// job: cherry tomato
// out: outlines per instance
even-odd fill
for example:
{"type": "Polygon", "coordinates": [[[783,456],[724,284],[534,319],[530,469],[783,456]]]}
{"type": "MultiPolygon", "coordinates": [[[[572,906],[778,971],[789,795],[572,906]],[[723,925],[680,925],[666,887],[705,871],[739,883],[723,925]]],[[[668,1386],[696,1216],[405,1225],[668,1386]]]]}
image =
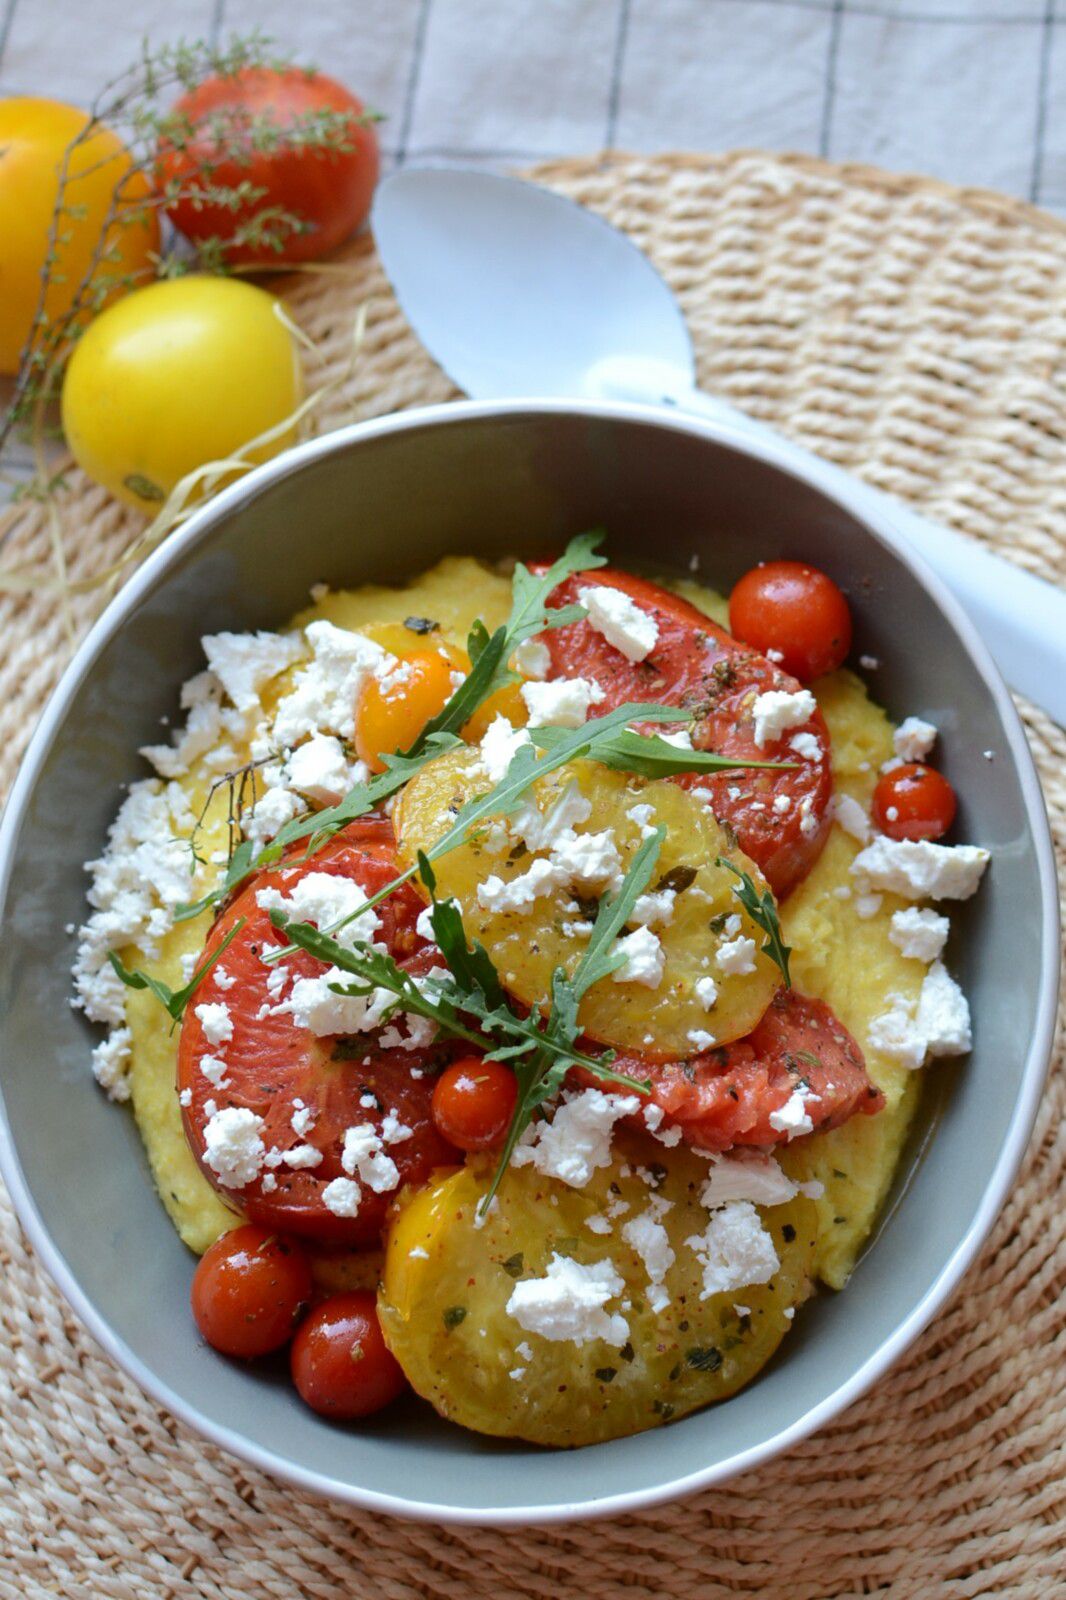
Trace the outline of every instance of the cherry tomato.
{"type": "Polygon", "coordinates": [[[227,1355],[249,1359],[267,1354],[287,1343],[312,1294],[311,1267],[299,1246],[256,1225],[246,1224],[223,1235],[205,1253],[194,1272],[191,1294],[193,1314],[199,1330],[210,1346],[227,1355]]]}
{"type": "Polygon", "coordinates": [[[434,1088],[432,1103],[432,1115],[437,1128],[446,1139],[464,1151],[477,1151],[490,1148],[501,1140],[511,1121],[517,1098],[517,1086],[514,1073],[501,1063],[470,1056],[454,1062],[441,1073],[434,1088]]]}
{"type": "Polygon", "coordinates": [[[194,241],[215,237],[228,242],[226,254],[229,264],[300,262],[320,256],[342,243],[364,222],[380,170],[378,140],[361,101],[330,77],[293,68],[250,67],[232,74],[208,78],[174,104],[172,134],[161,142],[157,163],[160,188],[179,187],[182,192],[167,209],[177,229],[194,241]],[[276,238],[280,248],[248,237],[248,221],[259,212],[279,210],[299,218],[308,228],[276,238]],[[196,191],[208,183],[213,186],[251,185],[260,194],[236,209],[201,202],[196,191]],[[324,123],[328,138],[316,147],[304,138],[279,139],[270,135],[324,123]]]}
{"type": "Polygon", "coordinates": [[[441,650],[430,650],[410,654],[403,658],[394,683],[371,678],[361,694],[356,715],[356,746],[358,754],[374,772],[385,771],[382,755],[407,749],[451,697],[453,664],[441,650]]]}
{"type": "Polygon", "coordinates": [[[850,650],[852,631],[850,613],[846,599],[834,582],[824,573],[804,563],[782,560],[763,563],[746,573],[735,586],[730,597],[730,628],[733,635],[774,660],[803,684],[840,667],[850,650]]]}
{"type": "Polygon", "coordinates": [[[947,832],[955,817],[957,802],[952,784],[937,771],[920,763],[909,763],[895,768],[880,778],[873,797],[872,814],[877,827],[890,838],[897,840],[936,840],[947,832]]]}
{"type": "Polygon", "coordinates": [[[37,312],[50,228],[63,174],[62,217],[54,252],[55,258],[43,309],[47,323],[59,322],[69,311],[82,279],[91,274],[92,288],[86,300],[86,315],[130,286],[154,278],[153,257],[159,248],[159,230],[155,211],[145,206],[151,187],[116,134],[102,125],[83,138],[89,120],[85,111],[58,101],[25,97],[0,99],[0,237],[3,241],[0,300],[0,373],[14,374],[37,312]]]}
{"type": "Polygon", "coordinates": [[[296,1389],[305,1403],[318,1413],[337,1420],[350,1420],[367,1416],[393,1401],[406,1387],[404,1373],[384,1342],[373,1293],[364,1290],[339,1294],[323,1302],[306,1318],[296,1335],[291,1352],[291,1370],[296,1389]]]}

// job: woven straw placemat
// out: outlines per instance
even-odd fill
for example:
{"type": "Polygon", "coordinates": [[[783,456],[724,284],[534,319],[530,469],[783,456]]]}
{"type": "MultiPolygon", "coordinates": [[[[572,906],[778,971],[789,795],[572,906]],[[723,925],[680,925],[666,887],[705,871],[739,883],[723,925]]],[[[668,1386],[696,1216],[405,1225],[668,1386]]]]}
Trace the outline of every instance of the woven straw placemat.
{"type": "MultiPolygon", "coordinates": [[[[601,1600],[630,1593],[690,1600],[747,1595],[823,1600],[881,1592],[895,1599],[1066,1594],[1066,1079],[1061,1048],[1023,1173],[979,1265],[906,1361],[834,1426],[767,1466],[693,1500],[617,1521],[521,1532],[436,1529],[348,1511],[287,1489],[204,1444],[140,1394],[77,1326],[26,1246],[9,1207],[0,1208],[0,1596],[186,1597],[444,1600],[460,1590],[474,1600],[601,1600]]],[[[549,165],[537,175],[626,227],[672,281],[691,322],[703,385],[1055,582],[1066,570],[1066,228],[1030,208],[988,195],[810,161],[745,153],[721,157],[614,157],[549,165]]],[[[321,351],[314,380],[344,372],[354,306],[369,297],[372,312],[357,372],[330,404],[326,424],[452,396],[396,309],[368,242],[346,252],[351,276],[301,279],[289,298],[321,351]]],[[[0,783],[5,789],[37,716],[95,602],[32,598],[0,604],[0,783]]],[[[72,574],[95,570],[133,534],[137,523],[74,473],[63,508],[72,574]]],[[[1066,735],[1037,710],[1022,708],[1050,807],[1060,862],[1066,862],[1066,735]]],[[[48,518],[31,506],[18,513],[4,564],[48,559],[48,518]]]]}

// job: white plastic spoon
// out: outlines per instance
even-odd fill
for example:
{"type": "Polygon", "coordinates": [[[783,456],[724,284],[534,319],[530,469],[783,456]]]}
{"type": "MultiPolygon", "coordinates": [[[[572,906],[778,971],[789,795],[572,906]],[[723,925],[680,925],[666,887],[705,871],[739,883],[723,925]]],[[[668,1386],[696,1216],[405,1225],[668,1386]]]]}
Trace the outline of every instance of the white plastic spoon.
{"type": "MultiPolygon", "coordinates": [[[[727,423],[753,438],[781,438],[773,430],[696,387],[693,350],[684,318],[666,283],[633,242],[590,211],[534,183],[476,170],[408,168],[391,175],[379,188],[371,220],[377,248],[404,312],[424,345],[455,383],[474,398],[584,397],[658,403],[727,423]]],[[[1066,725],[1066,594],[835,467],[839,482],[894,523],[957,595],[982,633],[1007,681],[1066,725]]]]}

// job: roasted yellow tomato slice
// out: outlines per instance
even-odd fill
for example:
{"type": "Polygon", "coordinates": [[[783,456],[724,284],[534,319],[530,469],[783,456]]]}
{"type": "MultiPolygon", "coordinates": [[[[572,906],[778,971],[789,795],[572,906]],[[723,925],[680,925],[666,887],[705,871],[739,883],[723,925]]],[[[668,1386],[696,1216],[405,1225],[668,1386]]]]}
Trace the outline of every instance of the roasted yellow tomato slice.
{"type": "Polygon", "coordinates": [[[379,1309],[385,1337],[412,1385],[442,1416],[475,1431],[558,1447],[587,1445],[647,1429],[735,1393],[766,1363],[790,1327],[791,1313],[809,1294],[815,1230],[814,1205],[803,1197],[759,1212],[780,1264],[767,1283],[704,1296],[704,1262],[688,1241],[706,1234],[710,1217],[699,1201],[707,1163],[683,1148],[666,1151],[637,1134],[619,1136],[614,1163],[577,1191],[530,1168],[509,1168],[483,1227],[474,1227],[476,1206],[489,1186],[493,1163],[483,1156],[415,1193],[391,1223],[379,1309]],[[523,1325],[521,1305],[532,1280],[572,1275],[574,1270],[613,1278],[614,1293],[600,1313],[610,1325],[609,1337],[552,1338],[523,1325]],[[664,1242],[674,1254],[657,1295],[644,1256],[661,1267],[664,1242]],[[666,1230],[657,1240],[626,1226],[634,1223],[666,1230]]]}
{"type": "MultiPolygon", "coordinates": [[[[457,899],[468,934],[484,944],[510,993],[527,1006],[545,999],[556,967],[573,973],[586,946],[600,893],[610,884],[592,868],[587,880],[564,871],[557,883],[546,873],[535,895],[513,909],[500,904],[533,883],[537,860],[549,867],[559,848],[529,848],[522,838],[535,840],[538,826],[559,804],[583,818],[570,830],[580,839],[596,834],[614,848],[617,871],[623,874],[649,828],[665,827],[666,836],[645,903],[638,902],[631,930],[644,920],[662,950],[640,978],[624,980],[624,969],[593,986],[581,1004],[580,1021],[587,1035],[615,1048],[675,1059],[745,1035],[757,1025],[781,980],[778,969],[761,950],[763,935],[735,895],[738,877],[715,861],[720,857],[750,874],[760,892],[767,887],[761,874],[703,803],[672,782],[643,780],[588,762],[576,762],[552,773],[531,787],[528,806],[499,825],[483,827],[465,843],[436,860],[437,894],[457,899]]],[[[453,750],[426,766],[403,790],[394,815],[401,856],[408,865],[443,836],[461,805],[490,786],[473,748],[453,750]]]]}

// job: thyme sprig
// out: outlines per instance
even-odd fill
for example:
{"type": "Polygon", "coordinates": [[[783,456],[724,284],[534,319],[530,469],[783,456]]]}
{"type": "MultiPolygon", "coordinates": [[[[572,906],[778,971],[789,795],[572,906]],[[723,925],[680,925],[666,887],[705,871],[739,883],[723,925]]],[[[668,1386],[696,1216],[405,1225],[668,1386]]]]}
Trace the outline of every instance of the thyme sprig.
{"type": "Polygon", "coordinates": [[[793,948],[784,943],[779,919],[772,893],[767,888],[760,892],[750,874],[734,865],[731,861],[720,856],[716,858],[716,864],[727,869],[741,881],[732,891],[767,937],[761,948],[780,969],[787,989],[792,987],[789,968],[789,959],[793,948]]]}

